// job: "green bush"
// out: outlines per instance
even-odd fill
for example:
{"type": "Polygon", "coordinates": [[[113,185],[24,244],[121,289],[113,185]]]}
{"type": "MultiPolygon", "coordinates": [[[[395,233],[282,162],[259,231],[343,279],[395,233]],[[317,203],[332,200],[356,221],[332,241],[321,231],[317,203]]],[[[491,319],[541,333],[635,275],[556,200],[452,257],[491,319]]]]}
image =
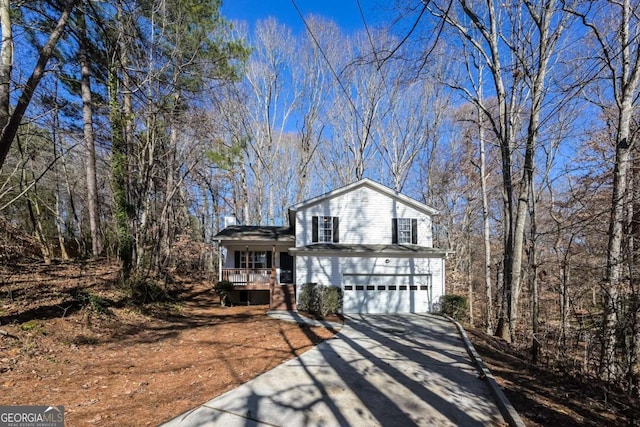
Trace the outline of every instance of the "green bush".
{"type": "Polygon", "coordinates": [[[341,310],[342,298],[341,289],[337,287],[320,285],[313,283],[304,283],[302,287],[298,300],[298,308],[303,311],[324,316],[337,313],[341,310]]]}
{"type": "Polygon", "coordinates": [[[320,294],[319,303],[319,311],[322,316],[326,316],[330,314],[335,314],[339,312],[341,308],[342,304],[342,299],[341,288],[332,286],[328,287],[323,287],[320,294]]]}
{"type": "Polygon", "coordinates": [[[441,297],[441,307],[440,312],[453,318],[457,320],[461,320],[466,315],[468,308],[468,301],[466,297],[459,295],[450,294],[452,295],[445,295],[441,297]]]}
{"type": "Polygon", "coordinates": [[[223,280],[216,283],[214,287],[214,291],[220,296],[220,302],[221,306],[227,306],[228,298],[230,294],[234,289],[234,284],[227,280],[223,280]]]}
{"type": "Polygon", "coordinates": [[[317,294],[316,290],[317,284],[315,283],[306,283],[302,285],[300,294],[298,297],[298,308],[302,311],[313,313],[317,311],[317,294]]]}
{"type": "Polygon", "coordinates": [[[82,308],[86,307],[96,313],[103,314],[110,314],[109,306],[113,303],[106,298],[100,296],[90,291],[84,290],[74,290],[72,294],[74,301],[78,303],[82,308]]]}
{"type": "Polygon", "coordinates": [[[89,304],[94,312],[104,314],[110,312],[109,308],[110,302],[109,300],[93,293],[89,293],[89,304]]]}

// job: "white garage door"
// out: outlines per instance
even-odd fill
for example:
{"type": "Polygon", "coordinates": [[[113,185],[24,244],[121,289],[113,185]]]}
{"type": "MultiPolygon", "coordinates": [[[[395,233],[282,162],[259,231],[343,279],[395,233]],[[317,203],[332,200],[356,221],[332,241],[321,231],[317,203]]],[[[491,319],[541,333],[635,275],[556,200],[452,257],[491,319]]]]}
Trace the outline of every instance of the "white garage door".
{"type": "Polygon", "coordinates": [[[431,275],[423,275],[409,274],[405,275],[377,274],[343,274],[343,313],[366,313],[370,314],[383,313],[400,313],[429,312],[431,305],[431,275]]]}

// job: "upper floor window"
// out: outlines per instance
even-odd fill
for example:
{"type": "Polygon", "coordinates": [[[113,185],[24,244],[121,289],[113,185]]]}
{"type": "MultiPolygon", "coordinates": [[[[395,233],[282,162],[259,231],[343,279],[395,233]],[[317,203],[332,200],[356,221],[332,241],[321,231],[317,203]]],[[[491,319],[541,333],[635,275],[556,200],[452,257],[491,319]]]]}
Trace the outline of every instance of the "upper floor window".
{"type": "Polygon", "coordinates": [[[397,244],[417,244],[417,219],[413,218],[392,218],[392,243],[397,244]]]}
{"type": "Polygon", "coordinates": [[[312,216],[312,242],[329,243],[339,243],[339,217],[323,216],[312,216]]]}

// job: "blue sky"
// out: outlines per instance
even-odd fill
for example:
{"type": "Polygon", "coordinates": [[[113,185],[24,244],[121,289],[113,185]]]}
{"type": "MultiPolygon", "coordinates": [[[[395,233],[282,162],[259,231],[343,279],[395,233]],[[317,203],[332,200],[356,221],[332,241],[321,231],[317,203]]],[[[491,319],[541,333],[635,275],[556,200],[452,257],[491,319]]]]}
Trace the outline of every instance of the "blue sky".
{"type": "MultiPolygon", "coordinates": [[[[304,25],[291,0],[224,0],[221,10],[224,17],[230,20],[243,20],[252,25],[258,20],[273,16],[281,23],[285,24],[297,33],[303,30],[304,25]]],[[[296,0],[296,4],[305,17],[311,14],[323,16],[333,20],[346,32],[356,31],[364,28],[364,26],[356,0],[296,0]]],[[[368,24],[375,24],[377,14],[373,12],[371,0],[360,0],[368,24]]]]}

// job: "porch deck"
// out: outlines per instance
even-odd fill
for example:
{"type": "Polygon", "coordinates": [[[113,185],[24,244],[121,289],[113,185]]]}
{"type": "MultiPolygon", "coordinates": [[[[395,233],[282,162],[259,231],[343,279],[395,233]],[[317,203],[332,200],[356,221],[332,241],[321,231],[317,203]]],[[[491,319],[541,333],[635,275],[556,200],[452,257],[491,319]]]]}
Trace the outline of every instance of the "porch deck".
{"type": "Polygon", "coordinates": [[[273,284],[278,285],[293,284],[293,272],[290,270],[279,270],[277,273],[270,268],[262,269],[230,268],[224,268],[222,271],[222,280],[230,281],[237,287],[248,290],[255,289],[268,289],[271,282],[271,275],[274,273],[273,284]]]}
{"type": "Polygon", "coordinates": [[[222,270],[222,280],[226,280],[231,282],[238,287],[249,290],[254,289],[269,289],[270,282],[272,273],[272,269],[257,269],[235,268],[226,268],[222,270]]]}

